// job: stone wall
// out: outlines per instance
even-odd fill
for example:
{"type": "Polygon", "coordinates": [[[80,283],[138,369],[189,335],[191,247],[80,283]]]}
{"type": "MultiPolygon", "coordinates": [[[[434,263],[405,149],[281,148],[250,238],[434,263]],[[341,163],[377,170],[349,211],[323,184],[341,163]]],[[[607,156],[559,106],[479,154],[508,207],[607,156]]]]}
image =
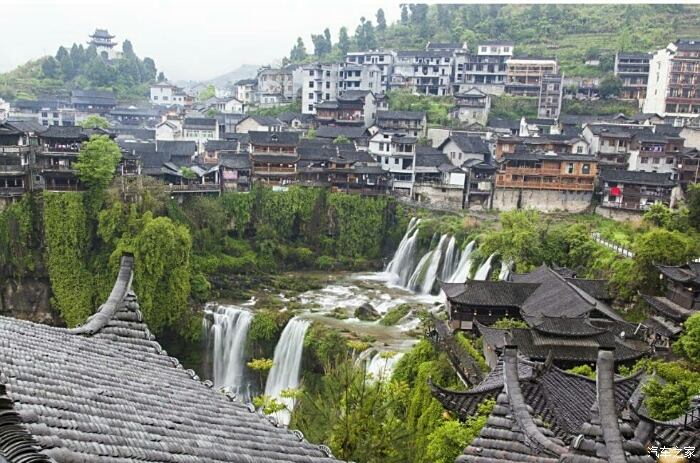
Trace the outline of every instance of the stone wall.
{"type": "Polygon", "coordinates": [[[62,326],[63,323],[57,313],[52,310],[50,301],[51,295],[50,282],[46,280],[31,278],[25,278],[19,282],[12,279],[3,279],[0,276],[0,315],[47,324],[54,326],[62,326]]]}
{"type": "Polygon", "coordinates": [[[592,198],[592,192],[564,192],[548,190],[509,189],[497,188],[494,193],[493,206],[494,209],[507,211],[507,210],[532,208],[544,212],[566,211],[569,212],[582,212],[590,206],[592,198]]]}
{"type": "Polygon", "coordinates": [[[446,206],[455,209],[462,209],[463,191],[461,188],[444,188],[415,184],[413,190],[413,196],[419,198],[419,201],[435,205],[446,206]]]}
{"type": "Polygon", "coordinates": [[[643,219],[643,215],[642,212],[633,211],[621,209],[610,208],[599,206],[595,207],[595,213],[604,217],[612,219],[618,221],[630,221],[636,223],[641,223],[643,219]]]}

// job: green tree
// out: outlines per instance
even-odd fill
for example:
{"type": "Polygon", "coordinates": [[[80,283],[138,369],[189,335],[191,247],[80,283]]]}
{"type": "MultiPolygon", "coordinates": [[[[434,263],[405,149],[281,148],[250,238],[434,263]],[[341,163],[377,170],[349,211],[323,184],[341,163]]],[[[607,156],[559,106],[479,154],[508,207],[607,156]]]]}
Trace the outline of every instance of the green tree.
{"type": "Polygon", "coordinates": [[[469,417],[465,423],[454,420],[445,421],[428,436],[427,457],[430,462],[435,463],[453,463],[466,447],[479,435],[495,405],[495,400],[489,399],[480,404],[475,415],[469,417]]]}
{"type": "Polygon", "coordinates": [[[384,11],[381,8],[377,10],[376,17],[377,27],[376,29],[378,33],[382,34],[386,31],[387,25],[384,11]]]}
{"type": "Polygon", "coordinates": [[[333,142],[335,144],[347,144],[351,143],[350,139],[343,135],[340,135],[334,139],[333,142]]]}
{"type": "Polygon", "coordinates": [[[302,61],[306,58],[307,54],[306,48],[303,41],[301,37],[298,37],[295,45],[292,49],[290,53],[290,60],[293,62],[298,62],[302,61]]]}
{"type": "Polygon", "coordinates": [[[92,135],[90,140],[84,143],[80,150],[77,161],[74,165],[77,171],[77,175],[81,182],[92,190],[104,190],[110,183],[114,175],[117,165],[121,158],[121,154],[118,145],[106,135],[92,135]]]}
{"type": "Polygon", "coordinates": [[[406,25],[407,25],[409,21],[409,16],[408,7],[406,4],[402,4],[404,5],[401,5],[401,13],[400,20],[401,24],[406,25]]]}
{"type": "Polygon", "coordinates": [[[618,77],[612,74],[609,74],[603,78],[600,82],[599,86],[599,90],[602,97],[607,98],[615,97],[619,96],[620,92],[622,88],[622,80],[618,77]]]}
{"type": "Polygon", "coordinates": [[[689,213],[688,218],[689,224],[697,230],[700,231],[700,184],[694,184],[689,186],[687,193],[687,205],[689,213]]]}
{"type": "Polygon", "coordinates": [[[697,252],[697,245],[691,238],[684,234],[676,231],[670,231],[663,229],[654,229],[638,236],[635,240],[633,246],[635,267],[637,272],[636,277],[639,287],[649,291],[658,290],[659,286],[658,271],[654,264],[675,265],[684,263],[695,256],[697,252]]]}
{"type": "Polygon", "coordinates": [[[209,99],[214,97],[216,93],[216,90],[213,84],[208,84],[204,89],[199,92],[198,96],[198,100],[203,101],[205,101],[209,99]]]}
{"type": "Polygon", "coordinates": [[[93,114],[88,116],[84,119],[78,124],[80,127],[87,128],[93,128],[108,129],[110,126],[109,121],[103,117],[93,114]]]}
{"type": "Polygon", "coordinates": [[[41,67],[43,75],[48,78],[54,79],[59,78],[60,66],[57,60],[49,55],[42,63],[41,67]]]}
{"type": "Polygon", "coordinates": [[[339,32],[337,45],[341,55],[343,57],[349,52],[350,46],[350,41],[346,27],[341,27],[339,32]]]}
{"type": "Polygon", "coordinates": [[[674,346],[674,351],[683,355],[693,362],[700,365],[700,313],[695,313],[686,320],[683,325],[684,329],[683,333],[674,346]]]}

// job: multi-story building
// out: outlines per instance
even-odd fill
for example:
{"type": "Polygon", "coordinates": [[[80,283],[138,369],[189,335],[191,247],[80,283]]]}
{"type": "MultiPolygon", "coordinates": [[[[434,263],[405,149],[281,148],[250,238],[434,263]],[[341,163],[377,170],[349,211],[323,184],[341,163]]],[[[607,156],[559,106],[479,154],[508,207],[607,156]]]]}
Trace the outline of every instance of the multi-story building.
{"type": "Polygon", "coordinates": [[[376,116],[376,125],[381,129],[396,132],[400,132],[413,137],[425,137],[427,133],[427,120],[426,113],[422,111],[397,111],[379,110],[376,116]]]}
{"type": "Polygon", "coordinates": [[[382,72],[377,64],[367,63],[360,65],[357,64],[343,63],[339,71],[339,93],[350,91],[358,91],[362,90],[380,93],[385,91],[385,85],[382,81],[383,76],[382,72]]]}
{"type": "Polygon", "coordinates": [[[166,106],[176,105],[185,106],[189,100],[188,96],[183,89],[172,84],[166,81],[151,84],[150,91],[150,102],[155,105],[166,106]]]}
{"type": "MultiPolygon", "coordinates": [[[[256,95],[281,95],[283,102],[293,101],[297,96],[302,84],[302,68],[298,65],[289,65],[281,68],[273,68],[269,66],[265,66],[258,71],[257,79],[256,95]]],[[[260,96],[255,98],[260,101],[260,96]]]]}
{"type": "Polygon", "coordinates": [[[619,99],[644,101],[646,95],[650,66],[651,54],[647,53],[627,53],[619,52],[615,56],[614,74],[622,80],[622,88],[619,97],[619,99]]]}
{"type": "Polygon", "coordinates": [[[96,90],[91,89],[87,90],[72,90],[70,99],[71,105],[78,113],[106,115],[116,107],[117,102],[115,94],[112,90],[96,90]]]}
{"type": "Polygon", "coordinates": [[[198,144],[198,149],[202,149],[205,143],[209,140],[215,140],[219,139],[219,125],[216,118],[198,117],[186,117],[183,122],[183,132],[182,140],[190,141],[194,141],[198,144]]]}
{"type": "Polygon", "coordinates": [[[257,84],[257,79],[243,79],[236,82],[233,86],[233,96],[244,104],[249,105],[253,103],[255,95],[255,91],[257,84]]]}
{"type": "MultiPolygon", "coordinates": [[[[395,59],[395,52],[390,50],[369,50],[371,51],[351,52],[347,53],[345,60],[346,65],[356,65],[364,67],[362,68],[377,66],[379,74],[379,85],[372,88],[365,88],[377,93],[384,93],[389,87],[390,76],[393,72],[393,67],[395,59]]],[[[367,76],[373,84],[377,81],[371,80],[375,76],[367,76]]]]}
{"type": "Polygon", "coordinates": [[[547,58],[511,58],[506,60],[506,73],[505,92],[514,95],[535,97],[539,96],[540,90],[540,85],[545,74],[558,74],[558,65],[556,60],[547,58]]]}
{"type": "Polygon", "coordinates": [[[628,169],[633,171],[656,172],[670,174],[674,177],[677,163],[677,158],[680,154],[683,148],[683,139],[679,136],[672,136],[640,131],[633,136],[629,152],[628,165],[628,169]]]}
{"type": "Polygon", "coordinates": [[[351,90],[343,93],[337,97],[337,100],[324,101],[316,105],[316,118],[319,123],[326,124],[332,124],[355,125],[368,127],[372,125],[376,117],[377,109],[376,98],[372,92],[368,90],[351,90]]]}
{"type": "Polygon", "coordinates": [[[76,122],[76,111],[71,105],[69,101],[57,98],[50,99],[26,100],[17,100],[14,104],[11,114],[13,118],[25,120],[32,120],[44,126],[73,126],[76,122]]]}
{"type": "Polygon", "coordinates": [[[390,131],[380,130],[369,140],[369,153],[379,160],[382,169],[388,173],[391,179],[392,189],[401,194],[411,196],[415,179],[416,138],[400,133],[390,131]]]}
{"type": "Polygon", "coordinates": [[[306,65],[302,67],[303,73],[301,93],[302,99],[302,113],[307,114],[316,114],[316,104],[323,101],[336,100],[338,93],[338,88],[339,72],[341,65],[337,63],[327,64],[316,63],[314,64],[306,65]]]}
{"type": "Polygon", "coordinates": [[[455,106],[451,109],[449,114],[451,118],[456,119],[465,124],[470,124],[477,123],[486,126],[491,104],[491,96],[475,87],[473,87],[465,91],[454,94],[455,106]]]}
{"type": "Polygon", "coordinates": [[[543,118],[558,118],[561,111],[563,96],[563,76],[560,74],[547,74],[543,74],[540,84],[538,103],[538,117],[543,118]]]}
{"type": "Polygon", "coordinates": [[[300,135],[296,132],[260,132],[253,131],[248,132],[251,167],[251,173],[254,179],[271,185],[286,185],[295,181],[297,172],[297,165],[299,158],[297,150],[300,135]]]}
{"type": "Polygon", "coordinates": [[[438,96],[452,94],[452,68],[454,53],[449,51],[422,51],[398,51],[390,84],[391,89],[407,89],[421,94],[438,96]]]}
{"type": "Polygon", "coordinates": [[[478,44],[476,54],[472,54],[465,50],[458,50],[455,54],[454,86],[459,87],[464,84],[468,87],[475,86],[483,91],[492,94],[501,94],[506,81],[506,61],[513,56],[513,42],[503,41],[489,41],[478,44]]]}
{"type": "Polygon", "coordinates": [[[540,151],[532,153],[505,154],[496,173],[494,207],[505,210],[519,208],[534,207],[544,211],[561,210],[580,212],[588,207],[592,198],[597,170],[597,160],[591,155],[564,154],[540,151]]]}
{"type": "Polygon", "coordinates": [[[33,176],[31,170],[35,161],[35,157],[38,147],[37,132],[43,128],[35,123],[7,121],[0,123],[0,210],[7,204],[20,197],[25,192],[31,190],[33,183],[33,176]]]}
{"type": "Polygon", "coordinates": [[[645,211],[653,204],[660,203],[670,205],[671,192],[676,184],[667,173],[633,171],[614,169],[606,169],[600,173],[600,182],[602,189],[602,197],[601,206],[605,208],[623,209],[633,211],[645,211]]]}
{"type": "Polygon", "coordinates": [[[645,101],[643,107],[643,113],[654,113],[676,119],[675,123],[682,124],[684,120],[698,118],[700,114],[700,40],[679,40],[654,53],[650,63],[650,70],[645,101]]]}
{"type": "Polygon", "coordinates": [[[590,147],[590,153],[595,155],[602,167],[603,166],[620,169],[626,169],[628,164],[628,160],[632,146],[632,140],[635,134],[642,132],[649,134],[653,134],[652,127],[627,124],[592,123],[583,125],[582,136],[588,143],[590,147]]]}

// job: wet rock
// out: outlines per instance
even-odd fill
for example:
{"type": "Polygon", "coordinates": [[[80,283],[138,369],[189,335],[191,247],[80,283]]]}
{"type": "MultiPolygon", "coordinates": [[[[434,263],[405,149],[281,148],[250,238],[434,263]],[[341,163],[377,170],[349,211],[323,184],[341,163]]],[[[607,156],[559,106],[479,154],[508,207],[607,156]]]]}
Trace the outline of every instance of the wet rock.
{"type": "Polygon", "coordinates": [[[20,319],[57,326],[63,325],[59,315],[52,310],[50,301],[51,293],[49,282],[38,279],[25,278],[20,282],[12,280],[5,280],[0,287],[0,314],[9,316],[20,319]]]}
{"type": "Polygon", "coordinates": [[[374,308],[370,303],[365,303],[356,309],[354,314],[356,318],[365,321],[375,321],[382,317],[374,308]]]}

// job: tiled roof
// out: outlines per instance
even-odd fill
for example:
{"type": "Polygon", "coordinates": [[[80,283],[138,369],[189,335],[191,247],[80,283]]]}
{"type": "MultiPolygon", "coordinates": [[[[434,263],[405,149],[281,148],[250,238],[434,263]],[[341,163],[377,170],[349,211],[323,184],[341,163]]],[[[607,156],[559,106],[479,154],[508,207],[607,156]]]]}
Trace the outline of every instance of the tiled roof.
{"type": "Polygon", "coordinates": [[[600,179],[605,182],[613,182],[627,184],[636,184],[660,186],[672,187],[676,184],[667,173],[632,171],[617,169],[606,169],[601,171],[600,175],[600,179]]]}
{"type": "Polygon", "coordinates": [[[613,299],[612,298],[607,288],[608,280],[573,278],[566,278],[567,281],[597,299],[605,301],[613,299]]]}
{"type": "Polygon", "coordinates": [[[513,274],[513,281],[521,283],[539,283],[538,287],[522,305],[521,308],[524,316],[546,316],[579,317],[595,309],[595,304],[587,300],[567,284],[566,280],[554,271],[544,265],[527,274],[513,274]]]}
{"type": "Polygon", "coordinates": [[[426,115],[426,113],[422,111],[397,111],[381,110],[377,112],[377,120],[379,124],[383,120],[414,120],[421,121],[426,115]]]}
{"type": "Polygon", "coordinates": [[[237,140],[207,140],[205,147],[205,151],[237,151],[239,144],[237,140]]]}
{"type": "Polygon", "coordinates": [[[106,135],[110,132],[100,129],[86,129],[79,126],[50,126],[39,135],[43,138],[62,139],[80,140],[84,141],[88,140],[91,135],[106,135]]]}
{"type": "Polygon", "coordinates": [[[250,144],[255,145],[296,146],[299,141],[299,133],[295,132],[279,132],[257,131],[250,131],[248,134],[250,138],[250,144]]]}
{"type": "Polygon", "coordinates": [[[174,141],[166,140],[156,140],[157,151],[170,153],[170,154],[175,156],[190,155],[190,156],[194,155],[197,149],[197,144],[193,141],[182,141],[178,140],[174,141]]]}
{"type": "Polygon", "coordinates": [[[232,169],[246,170],[250,169],[251,165],[249,157],[247,154],[224,154],[219,156],[219,161],[221,166],[232,169]]]}
{"type": "Polygon", "coordinates": [[[269,116],[263,116],[253,115],[247,117],[251,119],[263,126],[281,126],[282,122],[275,117],[269,116]]]}
{"type": "Polygon", "coordinates": [[[654,311],[679,323],[684,321],[693,314],[693,311],[687,309],[681,306],[665,297],[643,295],[643,297],[648,304],[654,309],[654,311]]]}
{"type": "Polygon", "coordinates": [[[216,118],[189,117],[185,117],[182,128],[211,130],[215,130],[217,123],[216,118]]]}
{"type": "Polygon", "coordinates": [[[230,462],[249,463],[324,463],[334,461],[324,449],[306,442],[300,433],[276,427],[254,409],[212,389],[210,382],[201,382],[193,371],[184,369],[155,342],[142,318],[136,298],[129,288],[133,265],[130,258],[124,258],[118,279],[107,302],[81,327],[74,329],[57,328],[0,316],[0,372],[4,383],[0,390],[0,407],[3,418],[0,422],[0,460],[7,456],[5,445],[8,440],[26,448],[28,438],[16,425],[20,416],[25,430],[35,439],[41,454],[53,460],[32,458],[31,453],[13,458],[10,453],[10,461],[116,463],[132,461],[198,463],[230,462]],[[6,413],[13,404],[15,412],[6,413]]]}
{"type": "Polygon", "coordinates": [[[441,286],[447,297],[450,301],[462,304],[499,307],[520,307],[533,293],[539,287],[539,283],[517,283],[502,281],[489,281],[469,280],[464,283],[442,283],[441,286]]]}
{"type": "Polygon", "coordinates": [[[447,138],[440,146],[441,149],[443,147],[451,140],[459,147],[461,151],[467,154],[477,154],[490,155],[490,151],[487,144],[481,137],[463,134],[455,133],[447,138]]]}
{"type": "Polygon", "coordinates": [[[694,262],[690,262],[690,263],[680,266],[657,265],[658,270],[667,277],[675,281],[685,283],[691,283],[700,284],[700,263],[694,262]]]}
{"type": "Polygon", "coordinates": [[[340,136],[344,136],[352,140],[367,137],[367,132],[364,127],[338,126],[321,126],[316,129],[316,134],[317,138],[327,138],[334,139],[340,136]]]}

